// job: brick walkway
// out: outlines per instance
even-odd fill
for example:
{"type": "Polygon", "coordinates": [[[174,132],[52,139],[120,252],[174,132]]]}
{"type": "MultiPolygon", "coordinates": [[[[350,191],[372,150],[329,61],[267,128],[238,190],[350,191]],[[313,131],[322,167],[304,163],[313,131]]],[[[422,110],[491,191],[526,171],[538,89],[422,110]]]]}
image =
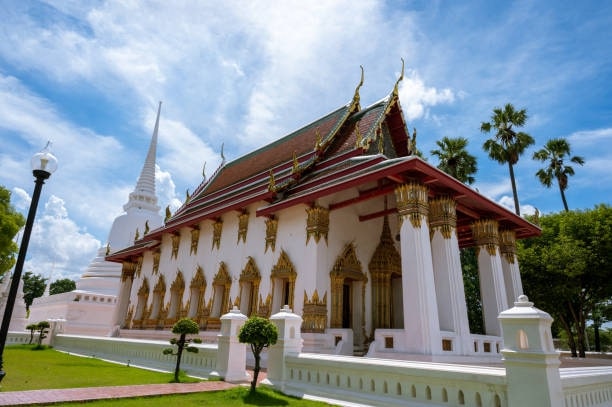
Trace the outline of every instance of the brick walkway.
{"type": "MultiPolygon", "coordinates": [[[[203,381],[195,383],[180,383],[152,384],[121,386],[95,387],[60,389],[49,389],[22,391],[0,392],[0,406],[27,406],[39,404],[45,404],[78,401],[85,401],[136,397],[175,394],[182,394],[209,391],[227,390],[238,385],[221,381],[203,381]]],[[[266,371],[259,371],[258,383],[266,377],[266,371]]]]}

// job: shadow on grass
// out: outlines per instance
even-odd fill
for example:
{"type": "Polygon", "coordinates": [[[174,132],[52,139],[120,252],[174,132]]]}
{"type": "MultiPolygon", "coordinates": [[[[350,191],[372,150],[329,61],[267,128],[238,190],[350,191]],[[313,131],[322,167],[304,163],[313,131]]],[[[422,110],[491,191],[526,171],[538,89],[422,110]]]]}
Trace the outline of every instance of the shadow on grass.
{"type": "Polygon", "coordinates": [[[243,397],[244,404],[248,405],[265,406],[285,406],[290,405],[288,401],[282,398],[275,391],[268,389],[263,388],[259,388],[255,391],[250,391],[250,389],[245,389],[245,394],[243,397]]]}

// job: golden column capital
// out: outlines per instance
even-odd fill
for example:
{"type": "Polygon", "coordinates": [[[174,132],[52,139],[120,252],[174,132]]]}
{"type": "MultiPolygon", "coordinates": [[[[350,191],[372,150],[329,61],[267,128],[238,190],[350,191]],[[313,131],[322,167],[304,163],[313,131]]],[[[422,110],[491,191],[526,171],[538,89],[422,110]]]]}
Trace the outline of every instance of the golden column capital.
{"type": "Polygon", "coordinates": [[[429,201],[429,216],[430,234],[432,238],[436,230],[439,230],[442,235],[445,239],[450,239],[453,233],[456,229],[456,203],[454,199],[448,196],[440,196],[429,201]]]}
{"type": "Polygon", "coordinates": [[[398,213],[402,221],[406,218],[410,219],[411,224],[416,228],[420,228],[422,219],[427,218],[429,209],[428,206],[428,188],[425,186],[417,182],[408,182],[397,187],[395,190],[396,201],[398,213]]]}
{"type": "Polygon", "coordinates": [[[477,246],[478,251],[481,247],[485,247],[488,253],[492,256],[496,255],[499,244],[499,226],[497,221],[488,219],[476,220],[472,225],[472,233],[477,246]]]}
{"type": "Polygon", "coordinates": [[[501,230],[500,233],[500,253],[504,256],[508,263],[513,264],[515,263],[516,251],[516,235],[514,230],[501,230]]]}
{"type": "Polygon", "coordinates": [[[121,282],[125,282],[128,278],[133,279],[134,274],[135,274],[137,263],[129,261],[125,261],[123,262],[122,263],[122,267],[121,282]]]}

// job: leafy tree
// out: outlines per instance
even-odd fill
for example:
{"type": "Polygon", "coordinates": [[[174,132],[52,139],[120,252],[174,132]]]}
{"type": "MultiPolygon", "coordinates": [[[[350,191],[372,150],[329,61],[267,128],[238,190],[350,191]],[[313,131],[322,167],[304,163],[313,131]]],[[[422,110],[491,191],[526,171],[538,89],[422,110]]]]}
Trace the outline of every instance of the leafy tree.
{"type": "Polygon", "coordinates": [[[195,334],[199,334],[199,327],[197,323],[188,318],[182,318],[173,325],[172,333],[180,335],[179,338],[171,338],[170,343],[177,346],[176,354],[172,348],[163,349],[163,354],[177,356],[174,374],[174,381],[179,383],[179,375],[181,359],[183,351],[198,353],[198,348],[188,345],[192,342],[197,343],[201,343],[201,340],[197,338],[189,339],[188,340],[187,335],[195,334]]]}
{"type": "Polygon", "coordinates": [[[503,108],[494,108],[490,122],[482,122],[481,127],[481,131],[485,133],[495,132],[493,138],[486,140],[483,146],[484,151],[488,153],[491,159],[501,164],[508,164],[516,214],[520,216],[520,208],[514,172],[514,167],[525,150],[534,143],[534,139],[528,134],[523,132],[516,132],[514,127],[520,127],[524,126],[527,119],[526,109],[516,110],[512,104],[508,103],[503,108]]]}
{"type": "Polygon", "coordinates": [[[566,139],[560,138],[548,140],[543,148],[533,154],[533,159],[543,162],[548,162],[547,167],[537,170],[536,175],[542,184],[548,188],[552,186],[553,180],[556,179],[560,192],[565,211],[569,211],[564,191],[568,188],[568,177],[575,174],[573,167],[565,164],[564,159],[568,157],[570,162],[580,165],[584,164],[584,159],[579,156],[570,157],[570,146],[566,139]]]}
{"type": "Polygon", "coordinates": [[[35,275],[30,271],[26,271],[22,277],[23,281],[23,298],[26,305],[26,309],[29,313],[29,309],[34,299],[40,297],[44,294],[47,279],[42,277],[41,275],[35,275]]]}
{"type": "Polygon", "coordinates": [[[10,203],[11,192],[0,185],[0,277],[2,276],[13,267],[16,261],[16,254],[18,251],[18,247],[15,241],[13,240],[15,236],[25,223],[25,218],[20,213],[16,211],[10,203]]]}
{"type": "Polygon", "coordinates": [[[549,312],[555,320],[555,324],[566,333],[572,356],[584,357],[586,350],[586,326],[588,318],[597,308],[598,304],[612,302],[612,225],[612,206],[600,205],[591,210],[563,212],[540,217],[542,232],[541,237],[522,240],[517,245],[517,253],[520,261],[522,278],[525,291],[539,307],[549,312]]]}
{"type": "Polygon", "coordinates": [[[466,148],[468,143],[467,139],[462,137],[454,138],[444,137],[436,142],[438,149],[431,150],[431,154],[437,157],[439,161],[438,168],[462,182],[467,184],[471,184],[476,180],[473,176],[477,171],[477,164],[476,157],[467,152],[466,148]]]}
{"type": "Polygon", "coordinates": [[[478,266],[478,262],[475,247],[461,249],[460,254],[466,302],[470,332],[474,334],[485,334],[483,319],[482,304],[479,279],[478,266]]]}
{"type": "Polygon", "coordinates": [[[76,284],[73,280],[66,278],[60,279],[53,282],[50,285],[49,291],[50,295],[59,294],[72,291],[76,289],[76,284]]]}
{"type": "Polygon", "coordinates": [[[274,324],[267,319],[255,316],[248,319],[241,328],[238,337],[240,343],[249,343],[255,359],[254,376],[251,385],[251,392],[254,392],[256,388],[258,376],[260,369],[260,360],[263,349],[276,343],[278,339],[278,330],[274,324]]]}
{"type": "Polygon", "coordinates": [[[36,324],[36,329],[38,330],[39,334],[38,339],[37,348],[42,348],[42,342],[47,336],[48,330],[46,329],[50,328],[50,323],[47,321],[41,321],[36,324]]]}
{"type": "Polygon", "coordinates": [[[37,330],[38,326],[37,324],[30,324],[26,326],[26,330],[29,330],[30,332],[30,337],[29,344],[32,344],[34,335],[34,332],[37,330]]]}

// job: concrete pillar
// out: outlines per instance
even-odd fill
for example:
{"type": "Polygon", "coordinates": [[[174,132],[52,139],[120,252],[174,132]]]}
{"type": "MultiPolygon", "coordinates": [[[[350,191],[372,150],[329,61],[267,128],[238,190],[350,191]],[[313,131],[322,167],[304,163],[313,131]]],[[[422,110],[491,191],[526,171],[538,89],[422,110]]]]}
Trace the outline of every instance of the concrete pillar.
{"type": "Polygon", "coordinates": [[[477,247],[477,252],[481,295],[484,318],[485,333],[488,335],[501,336],[501,329],[497,317],[500,313],[508,308],[508,301],[506,293],[503,275],[501,259],[499,249],[499,241],[498,222],[494,220],[485,220],[475,221],[472,225],[472,231],[477,247]]]}
{"type": "Polygon", "coordinates": [[[505,285],[508,300],[508,304],[512,304],[520,295],[523,295],[523,290],[518,261],[516,254],[516,245],[515,232],[511,230],[502,230],[500,233],[500,245],[501,261],[505,285]]]}
{"type": "Polygon", "coordinates": [[[50,326],[47,331],[46,338],[44,338],[42,343],[49,346],[53,346],[54,342],[56,336],[64,332],[64,326],[67,320],[63,319],[48,319],[50,326]]]}
{"type": "Polygon", "coordinates": [[[501,352],[506,370],[508,401],[508,407],[551,407],[564,405],[564,401],[559,369],[560,362],[558,353],[554,351],[551,330],[552,319],[549,314],[534,307],[525,295],[521,295],[513,308],[500,313],[499,318],[503,330],[504,346],[501,352]]]}
{"type": "Polygon", "coordinates": [[[267,377],[266,381],[281,390],[286,377],[285,356],[290,355],[299,355],[302,349],[301,329],[302,319],[299,315],[294,314],[286,304],[280,312],[275,314],[270,317],[270,321],[277,327],[279,333],[277,343],[269,347],[268,354],[267,377]]]}
{"type": "Polygon", "coordinates": [[[429,201],[429,223],[431,234],[432,259],[439,319],[440,319],[440,330],[454,332],[457,339],[453,346],[452,352],[468,356],[472,351],[472,346],[462,273],[459,244],[456,229],[456,201],[450,197],[439,197],[429,201]]]}
{"type": "Polygon", "coordinates": [[[220,318],[221,324],[220,333],[218,337],[217,370],[211,373],[211,376],[217,376],[228,382],[239,382],[248,381],[250,376],[246,371],[246,344],[239,342],[238,338],[239,330],[248,318],[240,312],[240,310],[235,306],[231,311],[220,318]]]}
{"type": "Polygon", "coordinates": [[[132,262],[123,262],[120,289],[117,298],[117,302],[112,322],[112,327],[117,327],[115,326],[123,327],[125,319],[127,315],[133,281],[135,271],[137,264],[132,262]]]}
{"type": "Polygon", "coordinates": [[[405,352],[428,355],[440,354],[442,349],[437,306],[428,220],[428,187],[415,182],[411,182],[395,188],[396,202],[401,224],[400,231],[402,274],[403,306],[405,341],[405,352]]]}

